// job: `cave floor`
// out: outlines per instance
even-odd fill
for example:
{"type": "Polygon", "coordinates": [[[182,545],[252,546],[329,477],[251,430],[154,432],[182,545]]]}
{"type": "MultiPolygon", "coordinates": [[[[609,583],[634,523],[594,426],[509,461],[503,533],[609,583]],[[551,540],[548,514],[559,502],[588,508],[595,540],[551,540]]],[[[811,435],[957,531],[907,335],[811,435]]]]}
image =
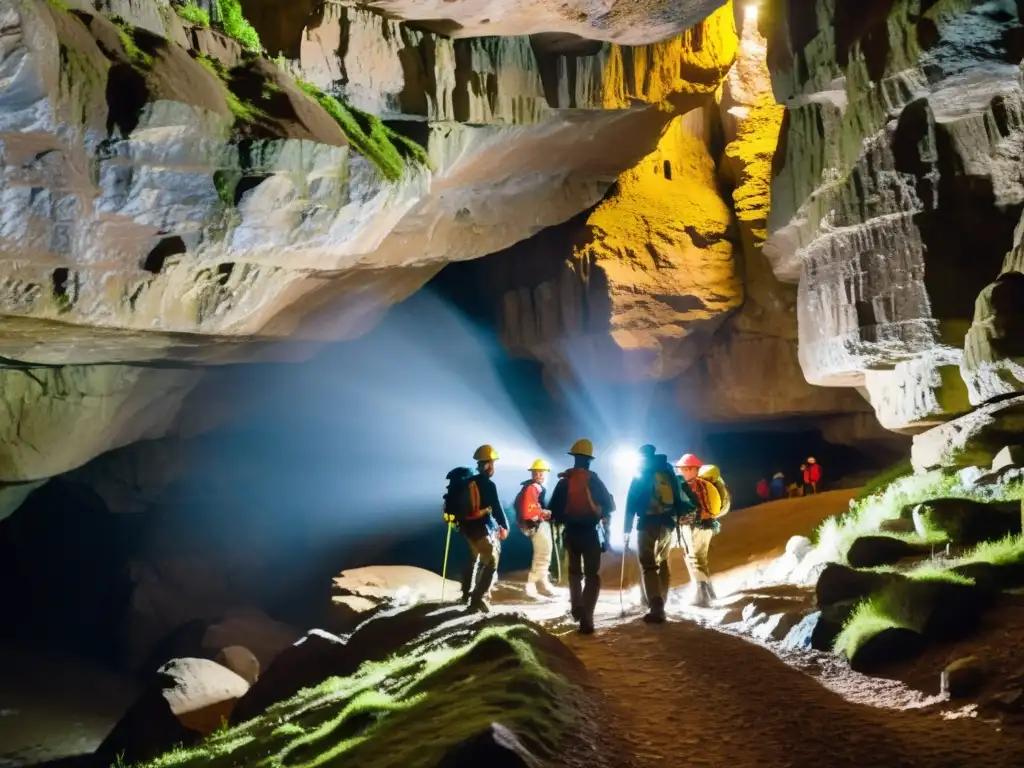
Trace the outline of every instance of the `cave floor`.
{"type": "Polygon", "coordinates": [[[56,760],[89,752],[95,749],[139,693],[139,686],[133,679],[80,659],[69,658],[53,651],[4,645],[0,647],[0,768],[11,768],[56,760]]]}

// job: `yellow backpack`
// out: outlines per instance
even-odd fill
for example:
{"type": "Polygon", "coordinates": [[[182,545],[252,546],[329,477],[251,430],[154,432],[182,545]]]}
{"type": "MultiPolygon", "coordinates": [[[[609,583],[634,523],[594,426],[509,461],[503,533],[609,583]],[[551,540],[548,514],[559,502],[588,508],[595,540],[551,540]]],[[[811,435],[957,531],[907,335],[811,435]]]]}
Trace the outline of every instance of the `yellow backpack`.
{"type": "Polygon", "coordinates": [[[705,481],[705,487],[707,491],[707,501],[709,508],[708,512],[713,519],[728,514],[731,504],[727,488],[721,479],[719,469],[714,465],[704,465],[701,469],[698,476],[705,481]]]}

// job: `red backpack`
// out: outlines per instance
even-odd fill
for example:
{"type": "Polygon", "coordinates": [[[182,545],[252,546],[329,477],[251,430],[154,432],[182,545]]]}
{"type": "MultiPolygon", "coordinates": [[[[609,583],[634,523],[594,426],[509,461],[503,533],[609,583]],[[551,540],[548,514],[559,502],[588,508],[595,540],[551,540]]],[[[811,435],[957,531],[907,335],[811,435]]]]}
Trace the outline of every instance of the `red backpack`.
{"type": "Polygon", "coordinates": [[[541,487],[538,483],[531,482],[523,485],[516,497],[514,503],[518,525],[523,526],[543,518],[543,510],[539,502],[541,487]]]}
{"type": "Polygon", "coordinates": [[[589,484],[591,471],[580,468],[574,468],[566,471],[563,476],[568,480],[567,498],[565,510],[565,515],[571,519],[599,518],[601,510],[592,497],[589,484]]]}

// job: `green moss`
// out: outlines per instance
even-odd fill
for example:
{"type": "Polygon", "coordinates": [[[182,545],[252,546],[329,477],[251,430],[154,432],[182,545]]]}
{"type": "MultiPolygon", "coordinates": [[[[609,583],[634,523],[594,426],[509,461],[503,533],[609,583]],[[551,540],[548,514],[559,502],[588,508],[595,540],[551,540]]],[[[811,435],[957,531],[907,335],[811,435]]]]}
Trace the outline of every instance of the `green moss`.
{"type": "Polygon", "coordinates": [[[174,10],[181,19],[191,24],[205,28],[210,27],[210,19],[208,13],[204,10],[200,8],[192,2],[187,2],[183,4],[176,4],[172,6],[174,10]]]}
{"type": "Polygon", "coordinates": [[[429,167],[429,158],[424,148],[387,127],[379,118],[360,111],[325,93],[310,83],[297,79],[298,86],[319,104],[338,123],[353,148],[373,163],[388,180],[397,181],[404,173],[407,159],[429,167]]]}
{"type": "Polygon", "coordinates": [[[565,679],[550,671],[530,643],[531,629],[523,626],[487,627],[468,640],[454,636],[442,642],[409,647],[386,662],[364,664],[352,676],[332,678],[270,708],[263,716],[210,738],[198,748],[174,751],[149,764],[150,768],[257,765],[309,768],[326,765],[358,765],[364,768],[393,768],[437,764],[447,750],[498,721],[530,740],[539,750],[550,749],[576,721],[574,701],[579,694],[565,679]]]}
{"type": "Polygon", "coordinates": [[[218,59],[202,54],[196,54],[195,60],[221,81],[223,88],[223,93],[229,108],[236,120],[243,122],[253,122],[263,114],[253,105],[241,101],[228,87],[228,74],[223,65],[218,59]]]}
{"type": "Polygon", "coordinates": [[[225,34],[234,39],[245,49],[254,53],[262,53],[262,44],[256,31],[244,17],[239,0],[216,0],[222,27],[225,34]]]}
{"type": "Polygon", "coordinates": [[[109,18],[117,27],[120,40],[129,60],[135,67],[145,70],[151,69],[154,62],[152,56],[142,51],[134,41],[134,27],[127,22],[123,17],[116,15],[109,18]]]}
{"type": "Polygon", "coordinates": [[[237,185],[241,178],[241,173],[236,170],[219,170],[214,172],[213,177],[213,182],[219,198],[227,207],[234,207],[234,196],[237,185]]]}
{"type": "Polygon", "coordinates": [[[1010,535],[997,541],[984,542],[957,559],[956,566],[986,563],[997,566],[1014,566],[1024,563],[1024,535],[1010,535]]]}
{"type": "Polygon", "coordinates": [[[56,9],[62,11],[67,12],[71,10],[69,6],[61,0],[46,0],[50,5],[56,9]]]}

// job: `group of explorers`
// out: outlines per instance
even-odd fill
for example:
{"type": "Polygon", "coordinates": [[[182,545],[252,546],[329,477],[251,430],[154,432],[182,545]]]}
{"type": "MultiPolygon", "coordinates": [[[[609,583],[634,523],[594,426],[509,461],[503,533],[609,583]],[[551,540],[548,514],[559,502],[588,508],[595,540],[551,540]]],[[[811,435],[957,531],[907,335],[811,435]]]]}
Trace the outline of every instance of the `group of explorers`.
{"type": "MultiPolygon", "coordinates": [[[[691,603],[704,608],[717,598],[710,579],[708,556],[712,538],[719,530],[719,519],[731,509],[730,495],[717,468],[688,453],[677,460],[678,476],[664,454],[658,454],[653,444],[640,447],[640,465],[627,493],[624,534],[626,552],[636,523],[643,592],[648,611],[643,620],[649,623],[666,622],[665,606],[670,584],[669,554],[675,543],[683,549],[694,586],[691,603]]],[[[535,461],[515,500],[516,524],[532,542],[533,558],[526,588],[529,597],[556,597],[549,579],[553,544],[558,541],[567,557],[571,614],[583,635],[594,633],[594,614],[601,588],[600,569],[602,553],[609,551],[611,518],[617,504],[599,476],[590,467],[595,457],[592,442],[581,438],[569,450],[575,465],[561,473],[549,498],[546,483],[551,468],[542,458],[535,461]]],[[[475,451],[476,472],[464,467],[449,472],[443,519],[467,540],[471,555],[462,576],[462,597],[472,610],[489,611],[489,596],[496,579],[501,546],[509,534],[509,523],[492,477],[499,454],[488,444],[475,451]]]]}
{"type": "Polygon", "coordinates": [[[763,502],[772,499],[795,498],[818,493],[820,484],[822,480],[822,467],[812,455],[800,467],[800,477],[802,482],[787,483],[785,474],[780,471],[774,474],[771,482],[764,478],[759,479],[756,489],[757,495],[763,502]]]}

